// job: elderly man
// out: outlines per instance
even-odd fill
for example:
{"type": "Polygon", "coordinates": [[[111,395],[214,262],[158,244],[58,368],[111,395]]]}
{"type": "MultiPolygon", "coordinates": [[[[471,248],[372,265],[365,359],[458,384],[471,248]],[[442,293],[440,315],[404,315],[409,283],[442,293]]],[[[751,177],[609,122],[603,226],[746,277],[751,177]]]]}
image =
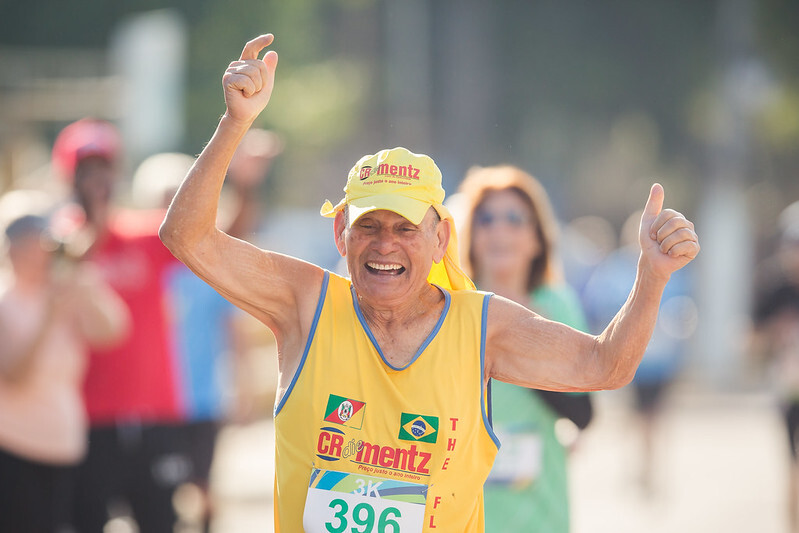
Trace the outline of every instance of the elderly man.
{"type": "Polygon", "coordinates": [[[275,521],[277,531],[440,531],[483,532],[482,487],[499,443],[492,432],[486,399],[489,378],[535,388],[560,391],[597,390],[621,387],[631,380],[652,332],[661,294],[672,272],[690,262],[700,250],[693,225],[677,212],[662,209],[663,187],[653,185],[640,226],[641,255],[636,282],[627,302],[601,335],[591,336],[543,318],[509,300],[476,291],[458,266],[454,227],[444,206],[440,171],[429,157],[398,148],[363,157],[350,171],[343,200],[335,206],[326,201],[321,214],[335,218],[335,244],[347,263],[350,279],[341,278],[314,265],[233,239],[215,227],[217,203],[227,167],[240,140],[271,97],[278,57],[274,50],[258,56],[274,39],[269,33],[246,43],[239,60],[231,63],[222,80],[227,108],[214,135],[177,192],[161,229],[161,238],[174,254],[226,297],[272,329],[278,341],[279,385],[275,413],[276,437],[275,521]]]}

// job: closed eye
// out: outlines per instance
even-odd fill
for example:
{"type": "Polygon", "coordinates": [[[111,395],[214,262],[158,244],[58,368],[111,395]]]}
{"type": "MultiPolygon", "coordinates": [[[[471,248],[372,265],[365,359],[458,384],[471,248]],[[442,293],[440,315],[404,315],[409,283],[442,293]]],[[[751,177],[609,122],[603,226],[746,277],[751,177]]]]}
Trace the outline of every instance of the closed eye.
{"type": "Polygon", "coordinates": [[[419,226],[415,225],[411,223],[406,222],[397,226],[396,226],[398,231],[403,232],[414,232],[419,230],[419,226]]]}

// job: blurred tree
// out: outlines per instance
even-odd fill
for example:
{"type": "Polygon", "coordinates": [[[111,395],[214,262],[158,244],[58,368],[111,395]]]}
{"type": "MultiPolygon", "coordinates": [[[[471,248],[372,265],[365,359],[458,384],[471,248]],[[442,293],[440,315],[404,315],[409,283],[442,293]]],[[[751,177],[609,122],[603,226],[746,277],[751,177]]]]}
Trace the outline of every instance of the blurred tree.
{"type": "MultiPolygon", "coordinates": [[[[174,8],[184,15],[190,30],[185,152],[197,153],[223,108],[219,77],[229,61],[237,56],[244,40],[266,30],[275,32],[281,57],[279,80],[272,106],[258,125],[277,129],[287,137],[287,151],[275,171],[273,185],[291,204],[309,203],[308,187],[323,187],[313,197],[337,195],[340,187],[320,176],[343,173],[359,155],[382,146],[402,144],[435,154],[447,174],[450,188],[470,164],[515,163],[533,171],[553,193],[554,199],[573,198],[567,216],[595,210],[602,203],[609,213],[626,210],[623,196],[608,191],[623,190],[646,175],[662,177],[690,202],[692,183],[702,175],[703,125],[711,119],[714,79],[720,73],[713,34],[720,0],[703,2],[554,0],[530,2],[522,0],[408,0],[410,21],[397,21],[397,0],[231,0],[223,3],[206,0],[31,0],[0,3],[0,55],[4,47],[105,47],[119,20],[130,14],[153,9],[174,8]],[[418,93],[421,104],[405,95],[397,100],[396,61],[412,54],[401,70],[418,93]],[[428,51],[411,47],[425,31],[428,51]],[[403,115],[404,106],[409,106],[406,123],[400,129],[392,120],[403,115]],[[282,168],[305,169],[301,176],[284,177],[282,168]]],[[[793,148],[799,136],[799,36],[799,4],[790,0],[758,0],[758,47],[773,69],[779,89],[764,109],[755,133],[762,176],[789,188],[799,168],[799,156],[793,148]]]]}
{"type": "Polygon", "coordinates": [[[799,198],[799,151],[795,150],[799,142],[799,58],[799,3],[789,0],[760,0],[759,5],[758,17],[760,49],[771,66],[778,81],[776,90],[757,125],[759,129],[759,154],[762,159],[760,169],[766,173],[760,177],[777,183],[782,187],[789,187],[792,193],[785,200],[799,198]]]}

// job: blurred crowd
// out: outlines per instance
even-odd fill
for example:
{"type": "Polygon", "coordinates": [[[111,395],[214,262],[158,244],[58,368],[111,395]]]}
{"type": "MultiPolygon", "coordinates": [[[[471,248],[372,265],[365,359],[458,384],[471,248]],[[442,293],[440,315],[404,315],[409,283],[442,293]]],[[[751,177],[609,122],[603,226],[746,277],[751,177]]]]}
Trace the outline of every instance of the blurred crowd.
{"type": "MultiPolygon", "coordinates": [[[[62,186],[10,190],[0,198],[0,218],[4,238],[0,291],[0,517],[0,531],[100,533],[116,517],[125,516],[145,533],[212,530],[215,506],[210,475],[221,427],[271,416],[258,402],[251,355],[269,336],[176,259],[164,247],[156,234],[166,207],[195,158],[181,153],[159,153],[144,160],[129,177],[121,175],[124,147],[114,124],[85,118],[64,128],[53,143],[51,177],[62,186]],[[174,494],[190,485],[200,506],[191,518],[177,512],[174,494]]],[[[580,217],[562,225],[544,187],[523,168],[500,166],[471,169],[447,201],[459,226],[464,263],[478,288],[504,296],[549,318],[598,334],[626,300],[637,270],[639,213],[633,213],[620,229],[598,217],[580,217]]],[[[495,430],[504,443],[485,488],[488,530],[569,532],[568,460],[582,430],[595,423],[591,394],[544,393],[495,382],[492,390],[495,430]]],[[[757,269],[750,349],[758,364],[770,370],[784,418],[793,461],[788,498],[793,531],[798,531],[799,469],[796,438],[799,427],[799,201],[782,212],[774,251],[757,269]]],[[[641,492],[652,492],[659,416],[673,386],[686,371],[692,338],[699,324],[695,273],[690,266],[674,274],[663,296],[657,327],[631,389],[643,457],[639,477],[641,492]]],[[[284,145],[275,132],[253,129],[246,137],[228,170],[217,227],[240,239],[256,241],[261,230],[262,186],[284,145]]]]}
{"type": "MultiPolygon", "coordinates": [[[[0,530],[17,532],[52,531],[101,532],[115,516],[130,516],[141,532],[172,532],[180,521],[172,500],[178,488],[191,483],[200,499],[195,528],[208,532],[214,509],[208,485],[218,431],[226,421],[244,421],[253,416],[253,387],[246,357],[250,338],[239,311],[173,257],[156,234],[165,210],[195,158],[181,153],[156,154],[143,161],[129,181],[120,174],[123,147],[116,127],[108,122],[84,118],[61,130],[52,149],[53,174],[70,191],[62,197],[52,197],[39,190],[16,190],[3,195],[2,207],[7,275],[0,298],[0,437],[0,530]],[[130,183],[128,195],[117,189],[130,183]],[[132,200],[125,205],[119,199],[127,195],[132,200]]],[[[241,238],[253,237],[259,215],[258,189],[283,146],[278,136],[269,131],[252,129],[230,166],[219,223],[226,232],[241,238]]]]}

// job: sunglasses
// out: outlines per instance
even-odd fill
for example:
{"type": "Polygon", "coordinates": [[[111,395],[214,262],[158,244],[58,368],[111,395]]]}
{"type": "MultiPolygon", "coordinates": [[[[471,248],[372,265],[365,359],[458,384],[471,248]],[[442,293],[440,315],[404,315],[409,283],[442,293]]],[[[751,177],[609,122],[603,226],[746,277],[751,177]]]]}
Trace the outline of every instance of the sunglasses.
{"type": "Polygon", "coordinates": [[[484,228],[490,227],[502,221],[506,225],[515,228],[520,228],[529,224],[529,219],[524,213],[514,210],[509,210],[502,212],[495,212],[479,210],[475,214],[474,220],[477,227],[484,228]]]}

